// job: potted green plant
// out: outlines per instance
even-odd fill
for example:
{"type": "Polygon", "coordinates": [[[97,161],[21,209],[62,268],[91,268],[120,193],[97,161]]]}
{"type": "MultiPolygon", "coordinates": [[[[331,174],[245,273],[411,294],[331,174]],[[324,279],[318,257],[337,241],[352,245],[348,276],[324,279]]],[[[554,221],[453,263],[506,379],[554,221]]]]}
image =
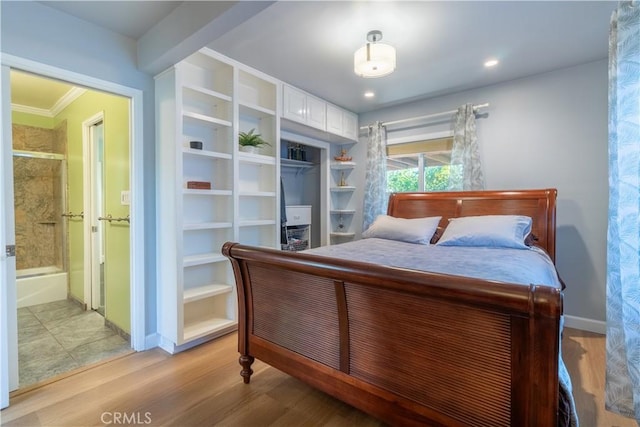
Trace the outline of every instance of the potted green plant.
{"type": "Polygon", "coordinates": [[[257,153],[262,146],[266,145],[270,146],[271,145],[262,138],[260,134],[254,133],[256,129],[252,129],[248,132],[239,132],[239,143],[241,151],[249,152],[253,153],[257,153]]]}

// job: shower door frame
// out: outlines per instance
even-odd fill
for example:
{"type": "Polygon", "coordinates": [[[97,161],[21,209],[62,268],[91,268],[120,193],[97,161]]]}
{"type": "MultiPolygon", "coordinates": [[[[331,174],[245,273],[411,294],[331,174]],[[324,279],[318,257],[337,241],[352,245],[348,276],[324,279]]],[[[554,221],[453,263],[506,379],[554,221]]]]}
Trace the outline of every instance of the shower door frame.
{"type": "MultiPolygon", "coordinates": [[[[121,96],[129,99],[130,144],[129,157],[131,201],[130,206],[130,242],[131,254],[130,258],[131,298],[131,345],[134,350],[141,351],[154,346],[153,340],[146,341],[146,315],[147,307],[145,295],[145,223],[143,178],[144,174],[143,103],[143,91],[137,89],[8,54],[1,55],[2,75],[2,90],[0,91],[2,107],[2,156],[0,156],[0,183],[6,188],[13,188],[13,177],[7,174],[7,169],[12,170],[12,165],[6,166],[12,159],[10,95],[9,75],[11,69],[20,70],[121,96]]],[[[17,366],[17,309],[15,275],[15,258],[7,258],[2,247],[0,258],[0,328],[0,407],[6,407],[9,403],[9,391],[17,388],[17,370],[13,371],[17,366]]],[[[15,226],[13,222],[13,214],[0,216],[0,242],[4,245],[15,244],[15,226]]],[[[2,191],[0,207],[13,207],[13,191],[2,191]]]]}

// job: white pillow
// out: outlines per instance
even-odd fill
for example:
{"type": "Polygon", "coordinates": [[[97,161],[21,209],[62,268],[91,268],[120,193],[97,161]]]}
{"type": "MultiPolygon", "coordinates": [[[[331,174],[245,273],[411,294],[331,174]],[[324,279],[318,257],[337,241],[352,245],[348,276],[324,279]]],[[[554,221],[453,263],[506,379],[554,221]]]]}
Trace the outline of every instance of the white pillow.
{"type": "Polygon", "coordinates": [[[474,246],[493,247],[526,248],[525,239],[531,230],[532,219],[528,216],[512,215],[488,215],[484,216],[470,216],[450,219],[448,224],[436,245],[447,246],[474,246]]]}
{"type": "Polygon", "coordinates": [[[412,243],[425,244],[429,244],[431,239],[435,232],[440,221],[441,217],[430,217],[409,219],[392,217],[387,215],[379,215],[374,222],[362,235],[363,238],[380,238],[392,240],[397,240],[412,243]]]}

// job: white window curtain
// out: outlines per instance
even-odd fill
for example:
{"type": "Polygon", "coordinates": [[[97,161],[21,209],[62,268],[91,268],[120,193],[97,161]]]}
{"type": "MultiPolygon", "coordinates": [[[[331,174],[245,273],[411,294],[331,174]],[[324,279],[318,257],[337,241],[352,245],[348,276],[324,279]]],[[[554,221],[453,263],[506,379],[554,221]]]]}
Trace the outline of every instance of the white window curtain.
{"type": "Polygon", "coordinates": [[[455,117],[454,130],[454,138],[451,155],[451,167],[462,167],[462,174],[450,174],[449,190],[480,190],[484,189],[484,180],[476,132],[476,125],[475,112],[472,104],[466,104],[459,107],[455,117]],[[460,176],[463,178],[460,183],[460,176]]]}
{"type": "Polygon", "coordinates": [[[379,214],[386,214],[388,198],[387,190],[386,151],[386,130],[380,121],[376,121],[369,129],[367,151],[367,160],[365,181],[363,215],[363,230],[367,230],[379,214]]]}
{"type": "Polygon", "coordinates": [[[606,372],[605,403],[607,410],[634,418],[640,425],[640,5],[636,2],[624,1],[619,3],[612,16],[609,45],[609,208],[607,244],[607,289],[606,372]]]}

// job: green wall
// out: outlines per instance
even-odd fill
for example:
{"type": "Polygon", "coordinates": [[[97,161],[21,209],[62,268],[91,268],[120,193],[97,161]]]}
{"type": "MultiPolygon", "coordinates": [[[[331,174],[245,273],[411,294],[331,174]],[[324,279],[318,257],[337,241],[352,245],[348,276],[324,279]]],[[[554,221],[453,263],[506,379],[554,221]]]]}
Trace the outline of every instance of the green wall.
{"type": "MultiPolygon", "coordinates": [[[[84,211],[83,190],[83,122],[102,111],[104,116],[105,176],[105,211],[115,217],[124,217],[129,215],[129,206],[121,205],[120,200],[121,191],[129,189],[129,99],[94,91],[87,91],[55,117],[55,125],[65,121],[67,125],[68,145],[67,161],[68,169],[68,209],[74,213],[84,211]]],[[[105,318],[130,334],[130,289],[129,262],[130,258],[129,235],[130,231],[129,224],[125,222],[105,222],[105,281],[106,285],[105,302],[105,318]]],[[[69,263],[70,293],[72,297],[80,301],[84,301],[84,233],[82,221],[69,221],[69,263]]]]}
{"type": "Polygon", "coordinates": [[[39,115],[21,112],[12,111],[12,124],[16,124],[48,129],[54,129],[54,117],[46,117],[39,115]]]}

